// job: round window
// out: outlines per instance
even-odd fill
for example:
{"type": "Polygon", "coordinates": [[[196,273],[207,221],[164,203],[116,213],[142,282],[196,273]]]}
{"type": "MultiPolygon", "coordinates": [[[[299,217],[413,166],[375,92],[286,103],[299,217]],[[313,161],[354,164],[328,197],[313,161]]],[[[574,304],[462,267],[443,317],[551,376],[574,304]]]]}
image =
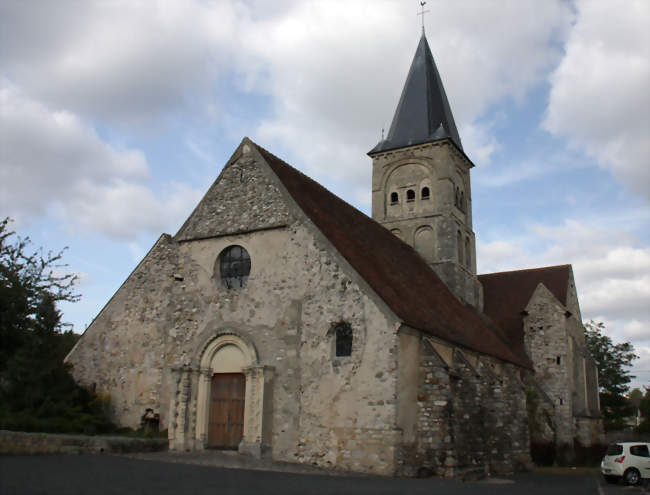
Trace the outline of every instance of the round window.
{"type": "Polygon", "coordinates": [[[235,245],[230,246],[223,250],[219,256],[220,277],[224,285],[228,288],[238,289],[243,287],[246,283],[250,274],[251,262],[248,252],[241,246],[235,245]]]}

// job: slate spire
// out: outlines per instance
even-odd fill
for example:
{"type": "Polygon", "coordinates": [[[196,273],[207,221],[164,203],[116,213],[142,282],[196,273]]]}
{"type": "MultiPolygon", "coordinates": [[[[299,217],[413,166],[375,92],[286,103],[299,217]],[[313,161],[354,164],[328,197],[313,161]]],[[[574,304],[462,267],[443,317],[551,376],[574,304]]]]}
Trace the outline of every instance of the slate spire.
{"type": "Polygon", "coordinates": [[[462,150],[462,146],[447,97],[426,38],[423,32],[414,57],[387,137],[376,145],[368,154],[449,138],[462,150]]]}

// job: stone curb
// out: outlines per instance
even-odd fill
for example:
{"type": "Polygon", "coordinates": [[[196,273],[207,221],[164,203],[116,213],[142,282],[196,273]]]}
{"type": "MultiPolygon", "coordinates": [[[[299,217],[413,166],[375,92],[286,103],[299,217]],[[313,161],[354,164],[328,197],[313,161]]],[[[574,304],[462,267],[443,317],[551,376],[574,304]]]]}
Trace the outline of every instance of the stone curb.
{"type": "Polygon", "coordinates": [[[0,455],[45,455],[66,454],[70,455],[110,453],[151,452],[166,450],[168,445],[167,438],[136,438],[113,436],[93,436],[66,434],[32,433],[0,430],[0,455]]]}

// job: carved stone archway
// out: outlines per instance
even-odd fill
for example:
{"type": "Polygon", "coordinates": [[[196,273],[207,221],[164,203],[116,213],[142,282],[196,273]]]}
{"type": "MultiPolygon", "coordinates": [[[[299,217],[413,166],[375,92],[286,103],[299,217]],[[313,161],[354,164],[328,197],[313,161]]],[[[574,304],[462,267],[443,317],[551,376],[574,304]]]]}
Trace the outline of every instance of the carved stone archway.
{"type": "Polygon", "coordinates": [[[264,417],[271,415],[264,409],[270,407],[270,385],[273,375],[273,368],[259,364],[257,353],[253,345],[234,333],[223,333],[216,335],[205,345],[201,354],[198,375],[198,384],[196,398],[196,419],[194,437],[197,445],[203,448],[207,446],[209,413],[210,385],[213,374],[218,373],[244,373],[246,381],[244,408],[244,422],[243,437],[239,447],[239,452],[260,457],[268,439],[263,435],[264,417]]]}

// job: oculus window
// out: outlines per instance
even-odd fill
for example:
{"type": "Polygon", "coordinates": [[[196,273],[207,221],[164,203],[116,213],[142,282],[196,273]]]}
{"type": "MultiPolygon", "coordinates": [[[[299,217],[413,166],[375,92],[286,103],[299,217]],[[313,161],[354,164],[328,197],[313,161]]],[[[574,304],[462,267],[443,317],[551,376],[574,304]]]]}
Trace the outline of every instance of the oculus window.
{"type": "Polygon", "coordinates": [[[250,274],[251,264],[251,260],[247,251],[243,247],[236,245],[228,247],[222,251],[219,257],[220,276],[223,284],[230,289],[238,289],[243,287],[246,283],[250,274]]]}

